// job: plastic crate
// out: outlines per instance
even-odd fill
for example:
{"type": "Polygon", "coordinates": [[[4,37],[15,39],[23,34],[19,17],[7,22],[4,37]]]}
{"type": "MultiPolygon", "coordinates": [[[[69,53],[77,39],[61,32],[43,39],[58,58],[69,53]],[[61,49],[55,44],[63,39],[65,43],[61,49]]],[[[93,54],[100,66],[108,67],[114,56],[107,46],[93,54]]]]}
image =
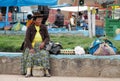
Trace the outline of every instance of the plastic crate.
{"type": "Polygon", "coordinates": [[[61,49],[60,52],[62,54],[72,55],[76,53],[75,52],[74,49],[61,49]]]}
{"type": "Polygon", "coordinates": [[[97,25],[96,30],[95,32],[97,36],[100,35],[98,36],[103,36],[104,34],[104,28],[102,27],[98,27],[97,25]]]}
{"type": "Polygon", "coordinates": [[[106,35],[111,36],[115,36],[115,32],[118,27],[117,25],[109,25],[106,29],[105,27],[106,35]]]}

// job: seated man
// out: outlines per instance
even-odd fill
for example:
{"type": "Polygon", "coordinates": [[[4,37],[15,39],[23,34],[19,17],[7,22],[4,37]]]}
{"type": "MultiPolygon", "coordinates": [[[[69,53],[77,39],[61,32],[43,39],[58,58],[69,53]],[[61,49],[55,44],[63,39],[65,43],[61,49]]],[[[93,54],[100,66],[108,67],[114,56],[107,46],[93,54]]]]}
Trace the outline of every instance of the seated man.
{"type": "Polygon", "coordinates": [[[55,17],[55,20],[54,24],[59,28],[64,26],[64,15],[62,14],[60,9],[57,9],[57,13],[55,17]]]}

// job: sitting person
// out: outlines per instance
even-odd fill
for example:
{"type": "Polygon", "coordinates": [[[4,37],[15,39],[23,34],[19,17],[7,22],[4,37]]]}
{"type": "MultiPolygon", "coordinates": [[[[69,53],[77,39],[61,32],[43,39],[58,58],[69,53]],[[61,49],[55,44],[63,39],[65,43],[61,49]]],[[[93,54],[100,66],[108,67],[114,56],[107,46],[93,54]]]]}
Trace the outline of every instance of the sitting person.
{"type": "Polygon", "coordinates": [[[43,17],[44,16],[39,13],[34,13],[33,19],[33,23],[31,24],[30,25],[27,29],[24,43],[24,50],[22,62],[22,66],[23,74],[26,74],[26,77],[30,77],[32,75],[31,71],[32,73],[32,68],[35,66],[33,65],[43,67],[45,71],[45,76],[49,77],[50,76],[49,71],[50,67],[49,62],[49,52],[45,50],[44,49],[45,46],[49,41],[50,40],[49,35],[47,29],[45,25],[41,24],[43,17]]]}
{"type": "Polygon", "coordinates": [[[72,13],[72,15],[70,19],[70,25],[73,27],[77,26],[76,25],[76,14],[74,13],[72,13]]]}
{"type": "Polygon", "coordinates": [[[55,16],[55,20],[54,24],[59,28],[64,26],[64,15],[62,14],[60,9],[57,9],[57,14],[55,16]]]}
{"type": "Polygon", "coordinates": [[[28,14],[27,17],[26,27],[29,27],[32,23],[33,19],[32,21],[32,14],[28,14]]]}
{"type": "Polygon", "coordinates": [[[72,15],[70,19],[70,24],[71,30],[76,30],[76,14],[74,13],[72,13],[72,15]]]}

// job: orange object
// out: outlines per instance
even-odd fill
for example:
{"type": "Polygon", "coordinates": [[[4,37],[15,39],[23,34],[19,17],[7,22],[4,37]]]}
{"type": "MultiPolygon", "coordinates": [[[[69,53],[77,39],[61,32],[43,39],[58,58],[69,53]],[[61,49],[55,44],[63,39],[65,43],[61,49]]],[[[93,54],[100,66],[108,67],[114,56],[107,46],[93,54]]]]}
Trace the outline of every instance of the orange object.
{"type": "Polygon", "coordinates": [[[28,27],[31,25],[33,20],[27,20],[26,25],[28,27]]]}

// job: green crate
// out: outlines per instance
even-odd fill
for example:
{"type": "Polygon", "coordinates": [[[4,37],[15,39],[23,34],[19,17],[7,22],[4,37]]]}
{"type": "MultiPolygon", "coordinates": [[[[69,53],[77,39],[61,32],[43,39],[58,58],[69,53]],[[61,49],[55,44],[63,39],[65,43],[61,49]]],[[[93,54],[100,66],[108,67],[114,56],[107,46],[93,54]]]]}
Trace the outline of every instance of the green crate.
{"type": "Polygon", "coordinates": [[[108,9],[106,9],[106,14],[105,21],[105,25],[104,30],[105,28],[106,35],[111,36],[115,36],[115,32],[117,28],[120,28],[120,19],[118,18],[119,19],[115,19],[115,12],[116,12],[114,8],[111,10],[112,14],[112,17],[110,18],[108,18],[108,16],[109,8],[113,6],[120,6],[120,4],[111,4],[107,6],[108,9]]]}
{"type": "Polygon", "coordinates": [[[106,28],[105,29],[106,35],[109,36],[115,36],[115,32],[118,27],[116,26],[118,25],[110,25],[106,28]]]}

